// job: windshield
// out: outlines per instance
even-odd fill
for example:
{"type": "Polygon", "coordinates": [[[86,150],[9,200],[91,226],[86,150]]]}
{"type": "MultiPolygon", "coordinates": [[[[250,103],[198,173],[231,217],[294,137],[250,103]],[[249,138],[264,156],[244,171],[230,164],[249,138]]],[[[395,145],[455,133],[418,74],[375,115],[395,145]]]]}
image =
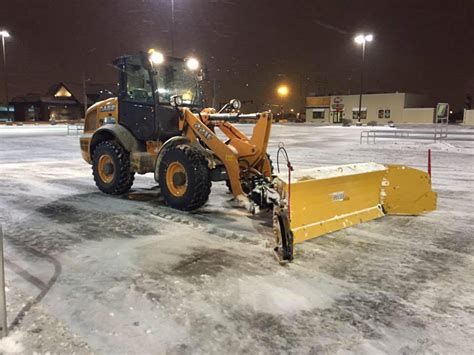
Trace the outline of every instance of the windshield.
{"type": "Polygon", "coordinates": [[[203,99],[199,83],[195,73],[187,68],[184,60],[174,59],[170,59],[165,65],[155,66],[156,76],[156,85],[159,102],[165,104],[170,102],[170,97],[177,95],[181,96],[183,100],[183,104],[187,106],[202,106],[202,101],[203,99]]]}

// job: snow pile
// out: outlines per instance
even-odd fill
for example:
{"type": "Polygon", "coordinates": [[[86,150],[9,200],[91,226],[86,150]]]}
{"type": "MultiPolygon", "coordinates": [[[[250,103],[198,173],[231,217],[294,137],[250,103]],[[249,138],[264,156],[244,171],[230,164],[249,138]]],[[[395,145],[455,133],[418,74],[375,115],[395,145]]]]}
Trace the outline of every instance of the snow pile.
{"type": "Polygon", "coordinates": [[[429,148],[434,152],[459,153],[464,154],[472,154],[474,149],[474,145],[470,142],[456,142],[456,144],[445,142],[434,142],[430,143],[415,141],[408,140],[404,141],[399,141],[379,139],[375,145],[371,145],[371,149],[378,149],[385,150],[389,149],[399,151],[403,150],[412,151],[421,151],[419,150],[426,152],[429,148]]]}
{"type": "Polygon", "coordinates": [[[11,354],[22,353],[24,350],[24,348],[20,341],[23,337],[23,333],[19,332],[15,332],[4,338],[0,339],[0,353],[3,354],[11,354]]]}
{"type": "MultiPolygon", "coordinates": [[[[36,125],[14,126],[0,126],[0,136],[32,136],[55,135],[60,135],[64,136],[67,135],[67,125],[63,124],[56,125],[36,125]]],[[[78,138],[77,136],[74,137],[78,138]]]]}
{"type": "Polygon", "coordinates": [[[288,315],[297,314],[303,311],[310,311],[314,309],[325,309],[329,308],[333,305],[334,299],[333,295],[341,292],[339,288],[327,282],[322,288],[316,283],[310,283],[295,279],[288,278],[283,275],[280,277],[273,277],[269,279],[258,276],[248,276],[238,280],[238,303],[246,306],[250,306],[255,312],[262,312],[270,314],[288,315]]]}
{"type": "Polygon", "coordinates": [[[437,151],[450,152],[462,152],[467,149],[472,151],[473,146],[462,147],[446,142],[435,142],[437,143],[432,143],[426,146],[429,150],[430,149],[437,151]]]}

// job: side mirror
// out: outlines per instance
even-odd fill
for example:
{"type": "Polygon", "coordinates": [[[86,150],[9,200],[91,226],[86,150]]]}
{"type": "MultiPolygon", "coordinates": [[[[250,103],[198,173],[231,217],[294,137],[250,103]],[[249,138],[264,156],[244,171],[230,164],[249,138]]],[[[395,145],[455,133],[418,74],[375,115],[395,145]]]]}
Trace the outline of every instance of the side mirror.
{"type": "Polygon", "coordinates": [[[225,111],[225,110],[229,111],[229,109],[233,109],[236,111],[240,110],[241,106],[242,105],[240,100],[236,99],[232,99],[221,108],[218,112],[219,113],[221,113],[225,111]]]}
{"type": "Polygon", "coordinates": [[[177,95],[174,95],[170,97],[170,105],[173,107],[178,107],[182,105],[183,104],[183,100],[181,96],[177,95]]]}
{"type": "Polygon", "coordinates": [[[240,110],[240,109],[242,105],[240,100],[236,99],[231,99],[229,103],[232,108],[237,111],[240,110]]]}

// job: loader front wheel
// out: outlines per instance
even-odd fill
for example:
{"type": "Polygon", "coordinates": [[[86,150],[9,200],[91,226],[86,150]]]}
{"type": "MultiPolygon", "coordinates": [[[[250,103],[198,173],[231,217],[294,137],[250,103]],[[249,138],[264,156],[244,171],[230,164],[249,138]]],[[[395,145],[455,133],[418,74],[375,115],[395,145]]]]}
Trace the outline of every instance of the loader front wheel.
{"type": "Polygon", "coordinates": [[[129,156],[128,152],[117,142],[113,141],[103,141],[97,145],[93,152],[93,162],[92,167],[94,179],[99,190],[107,194],[120,195],[129,191],[134,181],[134,172],[131,171],[129,156]]]}
{"type": "Polygon", "coordinates": [[[199,150],[187,145],[179,145],[170,148],[165,152],[159,167],[159,183],[163,197],[167,205],[176,209],[188,211],[194,210],[202,206],[207,202],[211,188],[211,177],[206,158],[199,150]]]}

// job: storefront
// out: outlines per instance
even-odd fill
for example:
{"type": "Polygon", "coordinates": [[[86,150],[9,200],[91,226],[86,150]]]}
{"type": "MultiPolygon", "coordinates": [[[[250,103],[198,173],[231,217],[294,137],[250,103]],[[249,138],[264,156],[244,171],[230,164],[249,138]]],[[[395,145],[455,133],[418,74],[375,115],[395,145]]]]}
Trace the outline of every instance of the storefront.
{"type": "Polygon", "coordinates": [[[326,124],[354,123],[358,121],[360,113],[360,119],[362,123],[367,123],[386,124],[390,122],[399,123],[432,123],[434,114],[434,103],[430,101],[426,96],[406,93],[384,93],[380,94],[369,94],[363,95],[361,107],[359,107],[360,95],[342,95],[311,97],[306,97],[306,122],[326,124]]]}
{"type": "Polygon", "coordinates": [[[62,121],[77,120],[83,117],[83,105],[72,93],[65,84],[60,83],[52,86],[45,95],[30,94],[23,96],[14,98],[11,102],[15,109],[14,117],[16,121],[62,121]]]}

